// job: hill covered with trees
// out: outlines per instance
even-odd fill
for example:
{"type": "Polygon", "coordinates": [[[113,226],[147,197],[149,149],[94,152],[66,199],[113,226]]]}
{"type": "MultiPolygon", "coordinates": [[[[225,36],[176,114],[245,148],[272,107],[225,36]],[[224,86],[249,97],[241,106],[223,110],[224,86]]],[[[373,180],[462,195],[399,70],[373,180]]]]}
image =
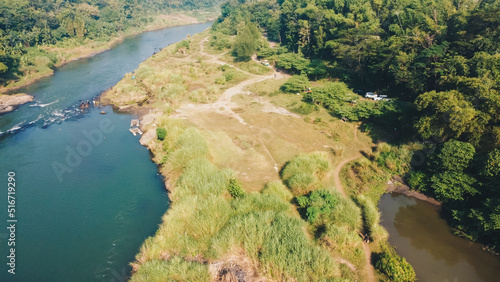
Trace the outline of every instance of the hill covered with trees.
{"type": "Polygon", "coordinates": [[[269,39],[279,42],[282,47],[276,50],[245,44],[258,52],[259,57],[274,61],[278,67],[297,75],[286,87],[297,85],[302,89],[310,80],[331,79],[346,83],[350,88],[387,94],[397,100],[391,102],[369,103],[362,101],[354,105],[346,105],[346,97],[338,94],[338,87],[323,88],[305,95],[304,102],[322,105],[334,115],[373,124],[386,129],[398,128],[399,136],[391,141],[397,145],[412,141],[421,143],[421,150],[413,151],[412,161],[407,164],[411,169],[404,175],[411,187],[434,197],[444,203],[444,212],[450,222],[462,235],[488,244],[498,251],[500,246],[500,118],[500,0],[336,0],[332,1],[280,0],[261,1],[231,1],[222,5],[222,15],[214,25],[215,31],[230,35],[247,34],[253,24],[266,32],[269,39]]]}
{"type": "Polygon", "coordinates": [[[158,15],[167,14],[178,11],[205,9],[215,7],[221,1],[215,0],[202,0],[198,1],[186,0],[47,0],[0,0],[0,86],[10,81],[35,73],[46,73],[63,60],[57,52],[52,52],[48,46],[52,46],[67,48],[77,47],[98,41],[103,42],[108,42],[120,33],[132,28],[138,28],[155,23],[158,15]]]}

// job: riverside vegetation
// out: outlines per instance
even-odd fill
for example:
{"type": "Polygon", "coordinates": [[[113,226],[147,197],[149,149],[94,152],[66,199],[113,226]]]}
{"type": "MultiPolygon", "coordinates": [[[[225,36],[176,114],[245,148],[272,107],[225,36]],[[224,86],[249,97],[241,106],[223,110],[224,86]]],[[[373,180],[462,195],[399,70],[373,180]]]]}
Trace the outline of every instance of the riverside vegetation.
{"type": "Polygon", "coordinates": [[[142,31],[198,22],[217,15],[217,0],[188,1],[168,1],[146,0],[142,1],[128,0],[29,0],[0,0],[0,88],[9,88],[23,85],[31,82],[40,77],[52,74],[54,67],[79,58],[86,57],[110,48],[125,36],[136,34],[142,31]]]}
{"type": "MultiPolygon", "coordinates": [[[[243,40],[240,36],[232,37],[213,29],[193,36],[166,48],[145,61],[134,73],[125,75],[124,79],[102,96],[101,101],[115,105],[124,110],[147,110],[143,116],[144,135],[140,141],[151,150],[170,191],[171,206],[155,236],[147,239],[133,264],[132,281],[162,281],[170,279],[196,281],[230,279],[308,280],[358,280],[391,279],[415,280],[414,270],[387,245],[387,232],[379,225],[379,214],[375,205],[377,197],[360,192],[351,196],[335,185],[335,168],[342,165],[342,161],[357,158],[359,149],[369,148],[373,143],[367,135],[357,132],[357,127],[334,118],[325,110],[302,101],[302,96],[289,94],[280,90],[289,79],[288,75],[279,72],[275,77],[272,68],[265,67],[251,59],[251,52],[242,60],[236,47],[243,40]],[[370,257],[372,251],[380,255],[380,272],[373,273],[370,257]],[[372,241],[369,248],[360,235],[368,234],[372,241]]],[[[249,24],[243,27],[259,49],[271,48],[260,32],[249,24]]],[[[321,80],[317,85],[329,89],[339,85],[321,80]]],[[[339,87],[347,93],[351,91],[348,87],[339,87]]]]}
{"type": "Polygon", "coordinates": [[[133,281],[248,279],[295,280],[373,280],[378,278],[399,281],[416,280],[412,267],[386,243],[387,232],[380,226],[376,205],[390,177],[401,174],[411,186],[443,201],[445,216],[464,235],[498,249],[498,171],[498,72],[498,1],[334,1],[231,1],[221,5],[222,15],[209,32],[196,35],[153,56],[104,95],[103,100],[124,108],[151,108],[143,120],[157,120],[145,126],[146,133],[141,141],[151,149],[171,192],[172,205],[156,235],[145,242],[133,265],[133,281]],[[374,102],[355,95],[353,89],[377,90],[396,99],[390,102],[374,102]],[[256,62],[254,54],[287,72],[274,73],[256,62]],[[279,42],[270,44],[261,37],[260,30],[265,31],[269,39],[279,42]],[[365,245],[360,234],[368,234],[373,243],[365,245]],[[378,271],[373,274],[371,261],[378,271]]]}

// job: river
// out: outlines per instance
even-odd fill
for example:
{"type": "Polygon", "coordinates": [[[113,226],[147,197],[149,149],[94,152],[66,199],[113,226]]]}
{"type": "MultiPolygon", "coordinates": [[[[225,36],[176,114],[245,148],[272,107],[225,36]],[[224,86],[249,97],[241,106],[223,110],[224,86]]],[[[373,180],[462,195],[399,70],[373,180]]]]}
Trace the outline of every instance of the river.
{"type": "Polygon", "coordinates": [[[93,57],[68,64],[57,69],[55,74],[17,91],[34,95],[34,102],[23,105],[13,112],[0,116],[0,246],[1,253],[0,281],[123,281],[132,270],[129,266],[143,241],[154,234],[168,206],[168,197],[162,180],[148,152],[128,130],[133,116],[113,112],[111,108],[92,108],[82,113],[78,108],[80,100],[90,100],[117,83],[128,72],[133,72],[141,62],[158,50],[183,39],[189,34],[200,32],[212,24],[207,23],[163,29],[126,38],[123,42],[110,50],[93,57]],[[15,197],[15,221],[8,217],[8,172],[15,172],[16,191],[11,196],[15,197]],[[15,275],[8,273],[8,258],[11,247],[15,247],[15,275]],[[8,239],[14,235],[15,246],[8,246],[8,239]],[[15,230],[13,234],[5,227],[15,223],[15,230]],[[107,111],[105,115],[100,114],[101,110],[107,111]]]}
{"type": "Polygon", "coordinates": [[[498,281],[500,276],[500,259],[482,250],[480,244],[473,244],[464,239],[454,235],[444,219],[439,217],[439,207],[418,199],[408,197],[401,194],[395,193],[391,194],[384,194],[380,200],[379,209],[381,213],[381,223],[390,233],[389,242],[395,247],[398,254],[404,257],[414,267],[418,280],[423,282],[432,281],[453,282],[486,281],[498,281]]]}

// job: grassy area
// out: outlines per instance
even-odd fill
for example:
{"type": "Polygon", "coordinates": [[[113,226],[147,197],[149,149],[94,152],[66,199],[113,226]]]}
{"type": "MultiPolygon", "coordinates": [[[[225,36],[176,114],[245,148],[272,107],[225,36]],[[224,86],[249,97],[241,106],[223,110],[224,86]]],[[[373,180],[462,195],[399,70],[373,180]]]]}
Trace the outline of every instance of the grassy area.
{"type": "Polygon", "coordinates": [[[196,280],[227,280],[243,277],[248,280],[259,279],[309,281],[344,279],[362,281],[367,279],[368,268],[362,234],[368,233],[373,241],[373,250],[381,251],[388,233],[381,227],[376,205],[392,168],[405,169],[397,159],[406,152],[383,144],[376,151],[369,150],[373,144],[368,136],[358,131],[356,125],[338,120],[321,107],[305,108],[301,95],[283,93],[278,90],[287,78],[275,78],[259,81],[255,75],[247,74],[240,64],[224,65],[227,48],[219,50],[210,44],[212,34],[208,31],[185,39],[182,43],[170,46],[141,64],[134,74],[129,74],[103,97],[103,101],[120,106],[134,105],[136,109],[147,106],[157,114],[154,124],[145,125],[146,134],[158,132],[147,144],[166,179],[172,204],[155,236],[147,239],[133,264],[132,281],[196,280]],[[358,156],[361,150],[367,156],[349,165],[340,174],[346,179],[347,198],[335,186],[334,171],[338,164],[358,156]],[[360,162],[360,169],[354,168],[360,162]],[[244,84],[250,80],[257,82],[244,84]]]}
{"type": "Polygon", "coordinates": [[[225,89],[247,78],[243,73],[230,66],[218,64],[204,59],[200,46],[202,39],[207,36],[209,32],[202,32],[184,40],[187,47],[177,44],[171,45],[143,62],[133,74],[130,73],[102,97],[103,102],[113,104],[117,106],[141,105],[151,105],[156,106],[160,104],[172,109],[183,103],[189,102],[198,103],[207,103],[215,101],[225,89]]]}
{"type": "Polygon", "coordinates": [[[300,281],[321,280],[340,276],[339,266],[329,252],[320,246],[304,231],[307,224],[296,215],[292,205],[285,200],[290,198],[290,194],[282,184],[276,182],[268,185],[262,193],[247,194],[240,198],[232,198],[227,190],[228,184],[234,177],[234,172],[226,169],[219,169],[210,162],[211,154],[206,141],[196,128],[183,128],[177,120],[164,119],[158,125],[165,128],[167,133],[163,141],[155,140],[151,146],[155,155],[155,161],[161,160],[161,172],[169,176],[172,204],[155,236],[146,240],[136,258],[133,281],[161,281],[165,279],[206,279],[208,272],[218,269],[222,272],[209,275],[223,276],[222,270],[214,266],[220,263],[224,264],[226,258],[237,252],[248,258],[248,264],[224,270],[236,272],[246,269],[255,269],[256,275],[278,280],[285,279],[296,279],[300,281]]]}

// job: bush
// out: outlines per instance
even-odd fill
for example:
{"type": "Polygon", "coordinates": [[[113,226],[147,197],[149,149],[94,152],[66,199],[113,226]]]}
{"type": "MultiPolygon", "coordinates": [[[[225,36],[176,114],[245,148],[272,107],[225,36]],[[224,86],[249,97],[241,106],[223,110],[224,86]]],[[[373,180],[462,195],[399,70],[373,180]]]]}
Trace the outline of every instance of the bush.
{"type": "Polygon", "coordinates": [[[165,139],[167,133],[165,128],[157,128],[156,130],[157,138],[162,141],[165,139]]]}
{"type": "Polygon", "coordinates": [[[427,178],[428,176],[424,173],[420,171],[412,171],[407,179],[407,182],[410,188],[419,191],[424,191],[426,190],[427,178]]]}
{"type": "Polygon", "coordinates": [[[293,109],[292,108],[292,112],[303,115],[307,115],[313,112],[314,111],[318,111],[319,109],[317,105],[314,105],[306,103],[301,103],[299,106],[293,109]]]}
{"type": "Polygon", "coordinates": [[[240,198],[244,196],[245,194],[244,190],[242,188],[241,183],[237,180],[239,179],[229,179],[227,189],[233,198],[240,198]]]}
{"type": "Polygon", "coordinates": [[[299,207],[306,210],[306,218],[309,223],[314,223],[319,216],[323,214],[329,214],[333,209],[338,202],[338,198],[333,194],[325,190],[318,190],[310,193],[306,196],[301,196],[297,198],[297,202],[299,207]]]}
{"type": "Polygon", "coordinates": [[[375,261],[375,267],[380,271],[389,277],[392,281],[416,281],[416,275],[411,265],[403,258],[397,255],[393,249],[389,247],[384,247],[383,252],[378,254],[374,256],[375,261]]]}
{"type": "Polygon", "coordinates": [[[283,69],[288,70],[296,74],[305,74],[309,64],[310,64],[310,60],[303,58],[301,55],[293,53],[285,53],[278,56],[278,60],[276,64],[277,67],[283,69]]]}
{"type": "Polygon", "coordinates": [[[297,93],[306,90],[310,84],[308,79],[304,76],[292,76],[288,81],[283,84],[280,89],[285,92],[292,93],[297,93]]]}

